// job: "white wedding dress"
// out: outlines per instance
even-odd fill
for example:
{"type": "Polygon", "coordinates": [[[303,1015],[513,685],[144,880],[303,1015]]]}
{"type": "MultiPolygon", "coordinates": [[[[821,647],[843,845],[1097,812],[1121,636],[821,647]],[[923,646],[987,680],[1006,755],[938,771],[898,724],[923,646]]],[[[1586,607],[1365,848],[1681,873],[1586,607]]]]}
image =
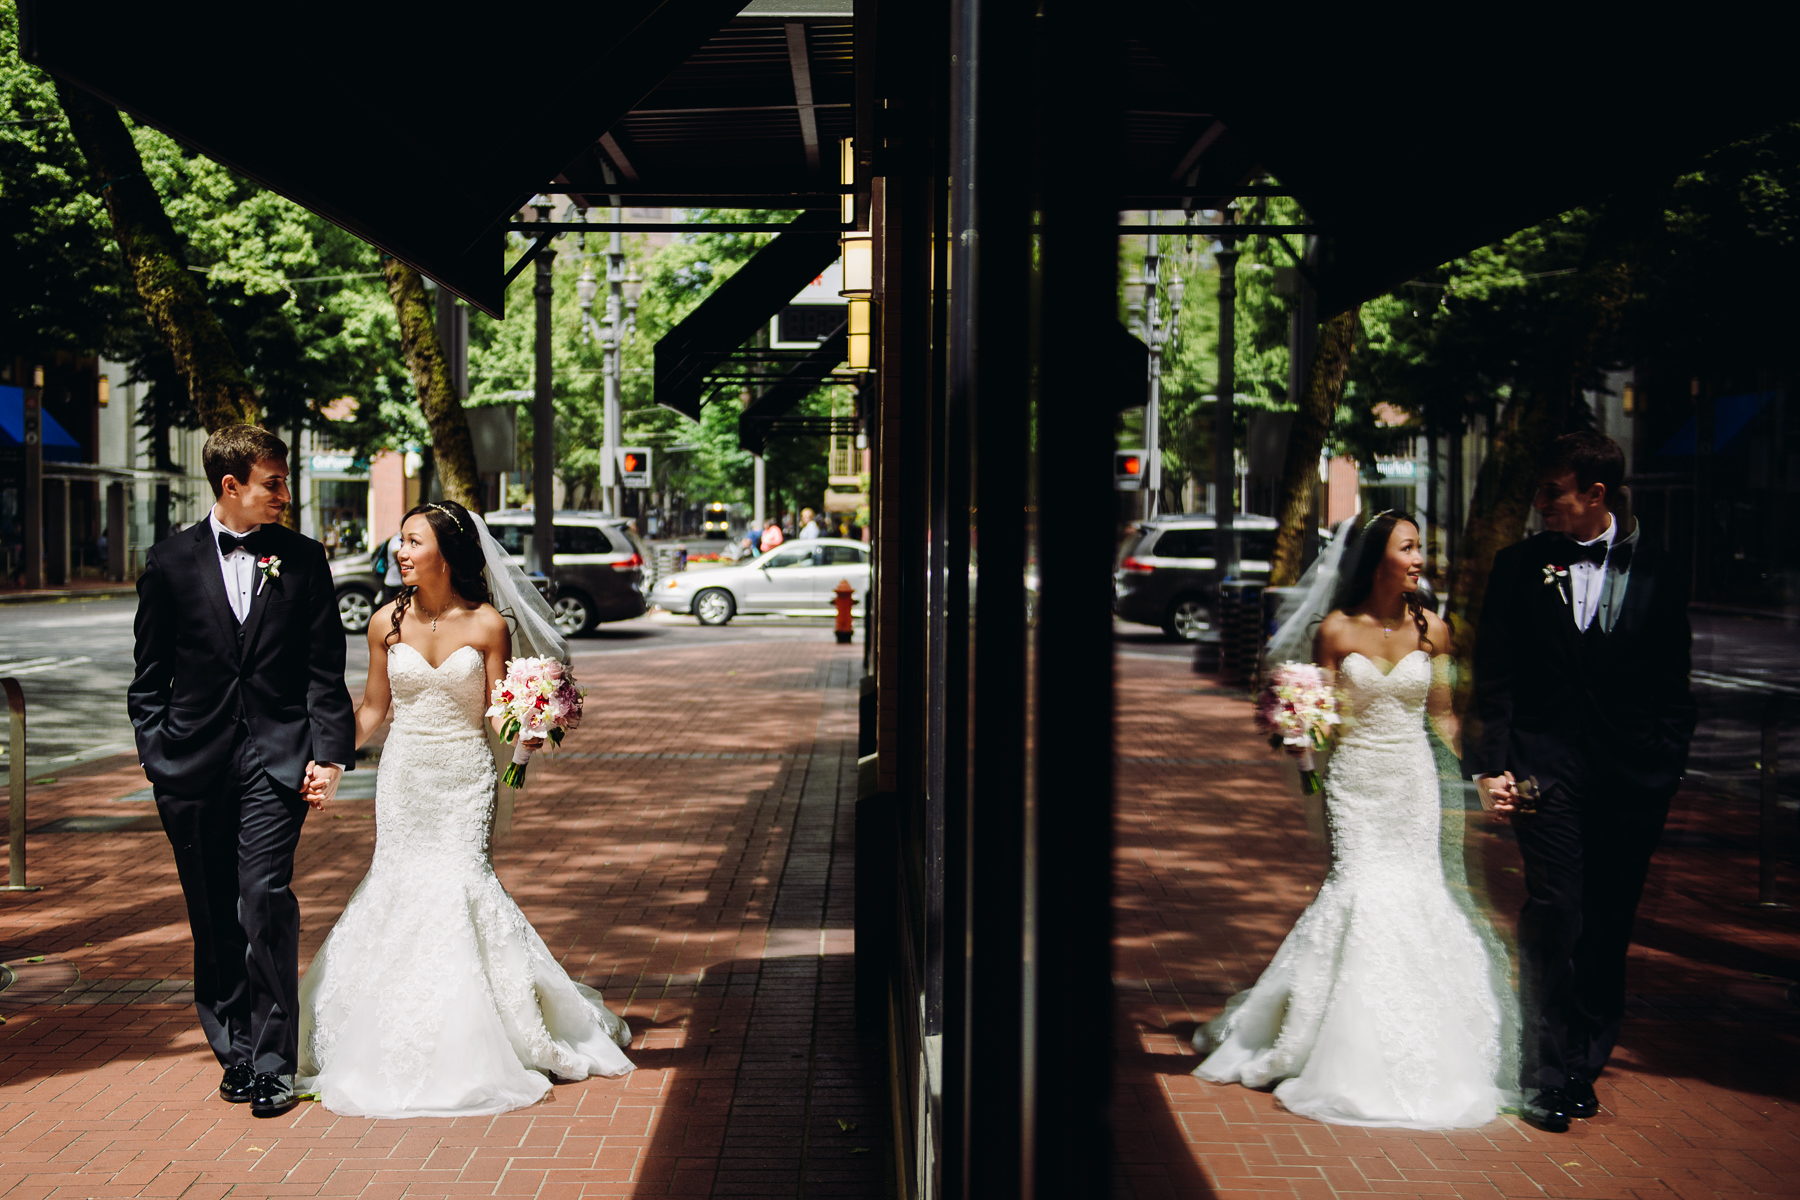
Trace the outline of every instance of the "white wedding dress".
{"type": "Polygon", "coordinates": [[[471,645],[459,648],[434,669],[419,651],[400,642],[387,654],[395,718],[383,751],[376,798],[377,839],[372,864],[301,982],[299,1091],[315,1094],[334,1113],[373,1117],[460,1116],[498,1113],[535,1103],[551,1089],[550,1075],[571,1079],[628,1073],[634,1067],[621,1049],[632,1036],[624,1021],[606,1009],[598,992],[570,980],[496,877],[488,853],[497,775],[482,721],[487,701],[483,655],[471,645]]]}
{"type": "Polygon", "coordinates": [[[1430,1129],[1480,1126],[1492,1120],[1509,1095],[1501,1090],[1502,1037],[1517,1030],[1516,1003],[1492,934],[1453,899],[1440,857],[1440,798],[1437,768],[1425,731],[1424,711],[1433,680],[1431,656],[1421,649],[1401,659],[1388,674],[1360,653],[1346,657],[1337,677],[1348,715],[1326,773],[1326,797],[1335,854],[1331,871],[1255,986],[1231,1000],[1222,1015],[1194,1035],[1195,1048],[1210,1054],[1193,1074],[1209,1080],[1268,1087],[1289,1111],[1321,1121],[1352,1125],[1430,1129]]]}

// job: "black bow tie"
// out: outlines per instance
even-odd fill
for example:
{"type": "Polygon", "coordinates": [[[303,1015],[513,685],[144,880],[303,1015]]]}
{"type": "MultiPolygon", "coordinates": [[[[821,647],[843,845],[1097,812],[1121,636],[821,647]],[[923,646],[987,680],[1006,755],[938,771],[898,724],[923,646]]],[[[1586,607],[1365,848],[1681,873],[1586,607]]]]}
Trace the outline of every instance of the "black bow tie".
{"type": "Polygon", "coordinates": [[[259,530],[253,530],[241,536],[236,535],[228,531],[220,531],[217,536],[221,555],[228,555],[241,548],[254,555],[261,540],[259,530]]]}
{"type": "Polygon", "coordinates": [[[1570,563],[1588,562],[1598,566],[1604,566],[1608,558],[1609,544],[1604,541],[1585,544],[1571,540],[1570,553],[1570,563]]]}

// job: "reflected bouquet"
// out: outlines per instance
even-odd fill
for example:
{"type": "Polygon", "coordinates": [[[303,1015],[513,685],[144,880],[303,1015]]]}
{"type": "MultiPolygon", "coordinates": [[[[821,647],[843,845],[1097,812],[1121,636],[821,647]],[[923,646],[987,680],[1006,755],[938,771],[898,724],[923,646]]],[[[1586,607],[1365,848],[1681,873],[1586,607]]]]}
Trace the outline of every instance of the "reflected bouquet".
{"type": "Polygon", "coordinates": [[[1299,759],[1303,791],[1308,795],[1316,794],[1322,785],[1314,764],[1313,751],[1324,749],[1341,720],[1335,691],[1319,667],[1309,663],[1287,662],[1275,667],[1257,706],[1257,726],[1267,733],[1272,747],[1285,750],[1299,759]]]}
{"type": "Polygon", "coordinates": [[[569,667],[556,659],[523,657],[508,661],[506,675],[493,685],[487,716],[501,718],[501,736],[516,743],[512,759],[501,780],[514,790],[523,786],[527,766],[536,748],[523,745],[525,740],[542,738],[558,746],[567,731],[579,726],[586,691],[575,684],[569,667]]]}

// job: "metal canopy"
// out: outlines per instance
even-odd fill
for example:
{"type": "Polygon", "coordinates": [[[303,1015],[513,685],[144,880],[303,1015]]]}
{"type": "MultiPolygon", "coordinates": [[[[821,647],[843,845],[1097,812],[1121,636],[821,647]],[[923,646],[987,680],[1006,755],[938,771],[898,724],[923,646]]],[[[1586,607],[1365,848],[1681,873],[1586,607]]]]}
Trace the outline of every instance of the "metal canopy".
{"type": "MultiPolygon", "coordinates": [[[[400,257],[493,316],[503,314],[504,225],[536,191],[553,188],[595,208],[617,197],[639,206],[836,208],[835,144],[857,126],[854,18],[842,0],[623,0],[580,28],[584,51],[520,79],[516,95],[470,103],[457,91],[505,70],[511,30],[490,6],[455,2],[426,11],[400,0],[324,0],[299,21],[279,6],[206,5],[182,19],[127,0],[21,0],[22,54],[400,257]]],[[[1265,55],[1232,50],[1265,42],[1261,16],[1182,0],[1128,6],[1118,177],[1108,182],[1122,208],[1217,208],[1270,171],[1324,233],[1317,269],[1322,312],[1338,310],[1546,216],[1687,167],[1706,151],[1800,109],[1771,39],[1744,38],[1732,22],[1616,23],[1561,13],[1553,34],[1533,22],[1487,22],[1473,30],[1441,16],[1414,32],[1359,14],[1312,13],[1265,55]],[[1645,92],[1679,80],[1665,104],[1645,92]]],[[[1070,187],[1083,187],[1080,147],[1071,147],[1070,187]]],[[[518,34],[521,54],[537,34],[518,34]]]]}
{"type": "Polygon", "coordinates": [[[601,17],[581,23],[581,54],[526,72],[533,47],[551,33],[505,16],[491,5],[465,2],[423,7],[403,0],[322,0],[299,15],[285,6],[231,4],[188,7],[184,15],[127,0],[21,0],[21,56],[77,84],[395,255],[493,316],[503,313],[503,226],[537,190],[588,148],[743,8],[743,0],[615,0],[601,17]],[[502,94],[492,80],[517,80],[502,94]]]}
{"type": "Polygon", "coordinates": [[[1472,12],[1460,19],[1435,13],[1412,28],[1362,11],[1316,9],[1271,44],[1265,14],[1178,0],[1131,6],[1125,19],[1132,33],[1129,107],[1213,114],[1218,133],[1197,116],[1176,130],[1174,120],[1128,115],[1130,176],[1120,189],[1127,200],[1180,201],[1182,191],[1248,182],[1258,170],[1271,172],[1324,230],[1318,267],[1321,312],[1340,311],[1411,277],[1550,216],[1625,189],[1653,187],[1694,166],[1704,153],[1800,112],[1800,100],[1773,39],[1746,37],[1741,23],[1719,17],[1677,22],[1621,22],[1604,12],[1559,11],[1553,24],[1472,12]]]}
{"type": "Polygon", "coordinates": [[[654,392],[656,403],[698,421],[707,377],[775,313],[839,256],[836,213],[807,212],[756,254],[656,343],[654,359],[654,392]]]}

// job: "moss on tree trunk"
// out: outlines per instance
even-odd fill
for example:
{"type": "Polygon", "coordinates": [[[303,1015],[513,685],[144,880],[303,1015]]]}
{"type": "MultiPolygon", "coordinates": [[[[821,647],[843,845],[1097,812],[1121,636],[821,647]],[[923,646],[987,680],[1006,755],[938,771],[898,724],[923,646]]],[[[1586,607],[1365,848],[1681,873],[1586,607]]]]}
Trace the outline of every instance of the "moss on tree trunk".
{"type": "Polygon", "coordinates": [[[1280,522],[1271,565],[1271,586],[1291,586],[1297,582],[1306,564],[1302,562],[1305,534],[1317,483],[1318,460],[1337,409],[1341,403],[1359,321],[1360,306],[1326,320],[1309,370],[1307,386],[1291,429],[1281,478],[1277,516],[1280,522]]]}
{"type": "Polygon", "coordinates": [[[383,257],[383,271],[399,323],[402,350],[417,389],[421,410],[431,435],[434,467],[444,496],[465,506],[472,512],[480,512],[480,489],[471,434],[461,400],[452,384],[448,366],[435,325],[432,306],[419,273],[396,258],[383,257]]]}
{"type": "Polygon", "coordinates": [[[117,109],[80,88],[59,80],[55,87],[72,132],[99,187],[133,283],[148,320],[170,352],[202,424],[209,432],[230,424],[257,422],[259,411],[256,394],[217,317],[211,311],[199,279],[187,269],[181,243],[153,185],[145,175],[137,148],[117,109]]]}

